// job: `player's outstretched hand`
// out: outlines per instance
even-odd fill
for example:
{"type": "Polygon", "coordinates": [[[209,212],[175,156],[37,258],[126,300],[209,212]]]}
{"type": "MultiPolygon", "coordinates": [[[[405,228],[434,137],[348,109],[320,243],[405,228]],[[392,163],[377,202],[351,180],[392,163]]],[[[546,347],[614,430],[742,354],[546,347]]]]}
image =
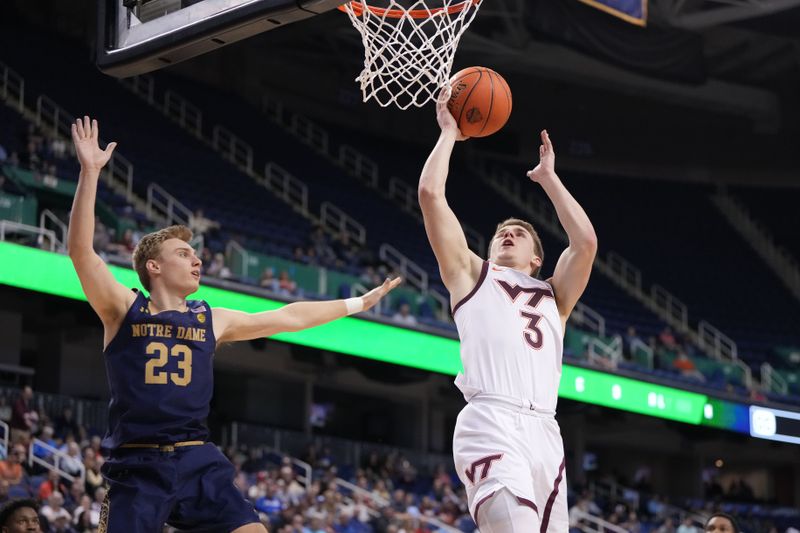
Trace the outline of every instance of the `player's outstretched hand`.
{"type": "Polygon", "coordinates": [[[94,170],[98,171],[103,168],[110,158],[117,144],[114,142],[109,143],[105,150],[101,150],[98,143],[99,135],[99,129],[97,120],[90,120],[89,116],[84,116],[83,119],[77,119],[71,127],[73,141],[76,154],[83,169],[88,170],[94,170]]]}
{"type": "Polygon", "coordinates": [[[388,277],[383,284],[371,290],[362,297],[364,305],[364,311],[368,310],[375,306],[383,297],[399,285],[402,281],[401,276],[391,280],[388,277]]]}
{"type": "Polygon", "coordinates": [[[540,160],[538,165],[534,169],[527,172],[527,176],[533,181],[539,183],[543,180],[555,176],[555,152],[547,131],[543,130],[541,133],[542,144],[539,149],[540,160]]]}
{"type": "Polygon", "coordinates": [[[436,102],[437,121],[443,132],[451,132],[455,133],[455,139],[458,141],[462,141],[470,138],[462,134],[455,119],[447,107],[447,102],[436,102]]]}

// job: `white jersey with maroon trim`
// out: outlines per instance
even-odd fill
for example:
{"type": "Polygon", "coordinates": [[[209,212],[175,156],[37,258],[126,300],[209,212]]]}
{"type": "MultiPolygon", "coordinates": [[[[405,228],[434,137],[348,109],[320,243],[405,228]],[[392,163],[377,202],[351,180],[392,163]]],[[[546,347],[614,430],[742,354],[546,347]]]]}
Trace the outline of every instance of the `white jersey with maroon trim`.
{"type": "Polygon", "coordinates": [[[467,401],[478,393],[498,394],[530,402],[538,409],[555,411],[562,368],[563,334],[561,322],[551,285],[515,270],[488,262],[484,264],[478,282],[471,292],[455,306],[453,312],[460,338],[460,348],[463,372],[458,375],[455,381],[467,401]]]}

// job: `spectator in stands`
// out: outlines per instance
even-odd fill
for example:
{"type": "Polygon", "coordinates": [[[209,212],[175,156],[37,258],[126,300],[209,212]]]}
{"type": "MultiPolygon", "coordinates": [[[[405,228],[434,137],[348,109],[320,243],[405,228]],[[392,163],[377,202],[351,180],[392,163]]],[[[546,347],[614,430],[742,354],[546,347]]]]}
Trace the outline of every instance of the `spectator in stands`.
{"type": "Polygon", "coordinates": [[[676,533],[676,529],[675,529],[673,521],[671,517],[667,517],[664,521],[658,528],[654,530],[654,533],[676,533]]]}
{"type": "Polygon", "coordinates": [[[707,533],[739,533],[740,530],[736,521],[731,515],[721,512],[713,513],[706,522],[704,530],[707,533]]]}
{"type": "Polygon", "coordinates": [[[8,533],[41,533],[40,521],[38,513],[38,505],[34,500],[28,499],[10,501],[0,512],[0,529],[8,533]]]}
{"type": "Polygon", "coordinates": [[[55,165],[51,163],[47,164],[44,164],[42,170],[42,178],[45,183],[55,183],[57,180],[57,169],[55,165]]]}
{"type": "Polygon", "coordinates": [[[279,288],[279,280],[275,277],[274,273],[274,269],[271,267],[266,267],[263,271],[259,280],[259,285],[273,292],[278,292],[279,288]]]}
{"type": "Polygon", "coordinates": [[[65,517],[69,522],[72,518],[71,514],[63,507],[64,499],[62,493],[55,491],[49,496],[46,503],[40,510],[41,514],[51,523],[55,522],[58,517],[65,517]]]}
{"type": "MultiPolygon", "coordinates": [[[[42,428],[43,429],[38,439],[48,446],[55,448],[58,446],[54,438],[54,430],[52,426],[46,425],[42,428]]],[[[39,458],[45,460],[52,455],[52,451],[38,442],[33,445],[33,455],[39,458]]]]}
{"type": "Polygon", "coordinates": [[[104,461],[103,457],[97,456],[91,448],[86,450],[86,455],[84,459],[84,464],[86,476],[85,479],[85,485],[86,489],[89,493],[93,493],[98,488],[104,486],[105,482],[101,472],[101,468],[104,461]]]}
{"type": "Polygon", "coordinates": [[[67,145],[65,141],[60,138],[55,137],[50,139],[49,148],[50,146],[50,151],[55,158],[59,159],[63,159],[66,154],[67,145]]]}
{"type": "Polygon", "coordinates": [[[305,249],[301,247],[295,247],[294,251],[293,256],[294,261],[301,263],[308,264],[313,264],[310,259],[309,255],[305,249]]]}
{"type": "Polygon", "coordinates": [[[55,251],[54,239],[50,235],[46,234],[40,234],[36,239],[36,247],[43,250],[51,251],[55,251]]]}
{"type": "Polygon", "coordinates": [[[298,291],[297,283],[293,280],[287,270],[282,270],[280,273],[278,283],[278,292],[285,296],[292,296],[297,295],[298,291]]]}
{"type": "Polygon", "coordinates": [[[59,474],[57,470],[48,470],[47,479],[39,485],[38,495],[39,501],[46,501],[55,492],[61,492],[62,496],[65,492],[64,487],[61,483],[59,474]]]}
{"type": "Polygon", "coordinates": [[[61,414],[55,420],[55,437],[61,440],[65,440],[70,434],[74,439],[78,439],[82,438],[80,428],[74,417],[72,407],[66,405],[61,414]]]}
{"type": "MultiPolygon", "coordinates": [[[[88,495],[84,495],[80,501],[80,506],[75,509],[73,522],[80,532],[89,531],[96,531],[99,524],[101,511],[101,505],[94,501],[88,495]]],[[[98,489],[98,491],[103,490],[103,497],[105,497],[105,493],[103,489],[98,489]]]]}
{"type": "Polygon", "coordinates": [[[324,266],[334,266],[337,259],[336,254],[330,243],[328,238],[321,226],[316,225],[310,236],[310,247],[309,252],[313,250],[313,255],[319,263],[324,266]]]}
{"type": "Polygon", "coordinates": [[[249,487],[247,493],[250,500],[254,502],[261,498],[265,496],[267,492],[267,472],[263,471],[256,474],[256,482],[249,487]]]}
{"type": "Polygon", "coordinates": [[[111,242],[111,234],[109,230],[102,222],[99,216],[95,216],[95,228],[93,242],[93,249],[102,257],[106,252],[111,242]]]}
{"type": "Polygon", "coordinates": [[[208,234],[213,230],[221,228],[219,223],[204,216],[203,210],[198,208],[190,217],[188,224],[189,227],[196,236],[200,236],[208,234]]]}
{"type": "Polygon", "coordinates": [[[48,533],[78,533],[72,526],[69,519],[63,515],[58,515],[56,519],[51,522],[49,528],[48,533]]]}
{"type": "Polygon", "coordinates": [[[266,514],[270,518],[270,523],[274,525],[278,522],[278,518],[280,514],[285,507],[284,503],[279,496],[277,487],[274,482],[271,481],[267,484],[266,493],[255,501],[254,508],[260,513],[266,514]]]}
{"type": "Polygon", "coordinates": [[[305,490],[296,479],[295,473],[290,465],[283,465],[280,470],[280,478],[284,484],[284,491],[287,501],[292,505],[297,505],[300,501],[305,493],[305,490]]]}
{"type": "Polygon", "coordinates": [[[287,533],[307,533],[307,528],[305,528],[303,524],[304,522],[303,516],[299,514],[295,514],[291,520],[291,524],[286,526],[283,531],[287,533]]]}
{"type": "MultiPolygon", "coordinates": [[[[658,495],[655,495],[647,501],[646,508],[648,513],[653,517],[658,519],[662,519],[666,517],[667,513],[667,507],[662,499],[662,497],[658,495]]],[[[672,526],[674,530],[674,523],[672,526]]]]}
{"type": "Polygon", "coordinates": [[[66,454],[68,455],[62,459],[60,465],[62,470],[71,475],[76,476],[80,475],[81,470],[83,463],[80,447],[77,442],[73,441],[68,443],[66,454]]]}
{"type": "Polygon", "coordinates": [[[131,260],[133,250],[135,249],[136,243],[133,230],[129,228],[123,232],[121,239],[117,242],[112,243],[107,246],[108,252],[118,255],[125,261],[128,262],[131,260]]]}
{"type": "Polygon", "coordinates": [[[21,483],[26,473],[23,467],[27,454],[25,446],[19,443],[13,446],[8,458],[0,462],[0,479],[7,481],[9,485],[17,485],[21,483]]]}
{"type": "Polygon", "coordinates": [[[99,488],[94,491],[94,497],[91,506],[92,511],[96,511],[99,513],[101,512],[106,499],[107,490],[104,486],[99,488]]]}
{"type": "Polygon", "coordinates": [[[682,376],[700,381],[705,383],[705,376],[698,370],[693,362],[682,348],[678,347],[678,353],[673,362],[673,368],[681,373],[682,376]]]}
{"type": "Polygon", "coordinates": [[[200,253],[200,258],[204,266],[205,265],[209,265],[213,260],[213,255],[211,251],[208,247],[203,247],[200,253]]]}
{"type": "Polygon", "coordinates": [[[375,269],[372,265],[368,265],[363,271],[359,277],[359,280],[365,285],[371,285],[376,280],[380,279],[375,269]]]}
{"type": "Polygon", "coordinates": [[[92,435],[90,442],[90,447],[94,452],[96,457],[104,457],[102,446],[102,438],[98,435],[92,435]]]}
{"type": "Polygon", "coordinates": [[[343,510],[336,521],[333,526],[333,531],[336,533],[369,533],[373,530],[369,526],[360,521],[348,510],[343,510]]]}
{"type": "Polygon", "coordinates": [[[86,494],[85,485],[80,483],[72,483],[67,492],[61,491],[65,496],[65,502],[64,506],[77,518],[75,510],[80,506],[83,499],[86,494]]]}
{"type": "Polygon", "coordinates": [[[636,341],[643,342],[641,338],[638,335],[635,326],[629,326],[623,338],[623,355],[626,359],[631,360],[633,356],[632,346],[636,341]]]}
{"type": "Polygon", "coordinates": [[[38,419],[38,413],[35,417],[35,411],[32,404],[33,396],[33,389],[29,386],[25,386],[13,404],[11,421],[10,425],[11,433],[11,441],[16,442],[28,442],[32,432],[38,419]]]}
{"type": "Polygon", "coordinates": [[[205,270],[205,273],[210,276],[226,279],[232,277],[231,270],[225,265],[225,257],[223,253],[219,252],[214,255],[214,258],[205,270]]]}
{"type": "Polygon", "coordinates": [[[766,402],[767,400],[766,395],[754,386],[749,390],[749,397],[751,401],[756,402],[766,402]]]}
{"type": "Polygon", "coordinates": [[[676,533],[702,533],[693,525],[693,521],[691,517],[687,516],[683,521],[679,527],[677,528],[676,533]]]}
{"type": "Polygon", "coordinates": [[[361,266],[365,260],[367,255],[362,247],[351,239],[349,233],[342,231],[336,238],[334,242],[334,251],[337,258],[336,264],[338,268],[349,270],[355,269],[361,266]]]}
{"type": "Polygon", "coordinates": [[[9,406],[5,396],[0,396],[0,420],[8,424],[11,420],[12,416],[12,409],[10,405],[9,406]]]}
{"type": "Polygon", "coordinates": [[[407,302],[402,303],[393,317],[394,321],[404,325],[411,326],[416,326],[418,323],[416,318],[411,313],[410,305],[407,302]]]}
{"type": "Polygon", "coordinates": [[[658,339],[660,346],[669,351],[674,351],[677,349],[678,345],[677,339],[671,329],[667,325],[659,334],[658,339]]]}
{"type": "Polygon", "coordinates": [[[640,533],[642,530],[642,526],[639,520],[637,515],[635,511],[630,511],[627,516],[627,518],[619,525],[631,533],[640,533]]]}
{"type": "Polygon", "coordinates": [[[20,160],[22,167],[33,171],[38,171],[41,165],[41,159],[38,152],[35,141],[29,140],[26,145],[26,149],[22,153],[20,160]]]}

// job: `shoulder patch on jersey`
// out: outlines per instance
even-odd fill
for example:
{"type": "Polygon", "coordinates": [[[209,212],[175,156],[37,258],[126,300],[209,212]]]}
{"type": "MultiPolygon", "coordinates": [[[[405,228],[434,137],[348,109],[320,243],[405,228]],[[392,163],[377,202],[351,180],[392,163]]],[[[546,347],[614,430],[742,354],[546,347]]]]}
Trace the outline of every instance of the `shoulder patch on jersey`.
{"type": "Polygon", "coordinates": [[[203,305],[201,305],[195,308],[191,308],[191,312],[195,313],[195,314],[204,312],[206,311],[206,307],[203,305]]]}

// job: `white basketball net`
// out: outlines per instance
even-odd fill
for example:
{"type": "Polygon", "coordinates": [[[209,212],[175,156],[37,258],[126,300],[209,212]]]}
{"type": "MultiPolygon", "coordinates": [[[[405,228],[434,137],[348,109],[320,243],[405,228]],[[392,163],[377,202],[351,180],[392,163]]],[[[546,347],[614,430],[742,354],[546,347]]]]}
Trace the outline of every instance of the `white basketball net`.
{"type": "MultiPolygon", "coordinates": [[[[445,100],[450,96],[449,80],[456,48],[462,35],[476,15],[483,0],[427,0],[437,4],[429,7],[424,0],[414,0],[413,5],[404,7],[396,0],[388,0],[389,5],[384,9],[367,6],[363,3],[351,2],[344,6],[355,28],[360,32],[365,49],[364,69],[355,81],[360,82],[364,103],[373,97],[383,108],[393,104],[404,110],[412,106],[422,107],[426,103],[439,97],[445,100]]],[[[408,5],[412,0],[405,0],[408,5]]]]}

